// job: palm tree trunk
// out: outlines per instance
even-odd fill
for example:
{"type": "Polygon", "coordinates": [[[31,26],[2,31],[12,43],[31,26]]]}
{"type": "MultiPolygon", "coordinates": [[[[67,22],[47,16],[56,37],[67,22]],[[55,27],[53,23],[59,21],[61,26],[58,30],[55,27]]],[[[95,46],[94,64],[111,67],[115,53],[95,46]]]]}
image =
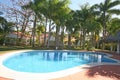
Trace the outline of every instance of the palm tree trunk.
{"type": "Polygon", "coordinates": [[[62,27],[61,36],[61,37],[62,49],[64,48],[64,41],[63,43],[64,35],[64,28],[66,27],[62,27]]]}
{"type": "Polygon", "coordinates": [[[119,55],[120,51],[120,41],[118,39],[117,44],[117,52],[119,55]]]}
{"type": "Polygon", "coordinates": [[[38,35],[38,44],[40,47],[40,32],[38,35]]]}
{"type": "Polygon", "coordinates": [[[56,26],[56,30],[55,43],[55,48],[58,49],[59,47],[59,31],[60,27],[56,26]]]}
{"type": "Polygon", "coordinates": [[[80,47],[82,47],[82,34],[83,36],[82,31],[80,31],[80,40],[79,38],[80,42],[80,47]]]}
{"type": "Polygon", "coordinates": [[[103,16],[103,38],[102,49],[104,50],[105,49],[105,45],[104,41],[106,36],[106,19],[105,15],[106,13],[104,11],[103,16]]]}
{"type": "Polygon", "coordinates": [[[86,33],[84,29],[83,32],[83,44],[82,49],[85,49],[85,39],[86,33]]]}
{"type": "Polygon", "coordinates": [[[17,31],[17,36],[16,45],[17,45],[20,43],[18,42],[19,40],[18,36],[19,38],[18,33],[19,35],[18,31],[18,27],[16,25],[17,31]]]}
{"type": "Polygon", "coordinates": [[[49,48],[50,41],[51,33],[51,21],[50,19],[49,27],[49,31],[48,38],[48,42],[47,47],[49,48]]]}
{"type": "Polygon", "coordinates": [[[37,19],[36,15],[34,20],[33,27],[33,38],[32,47],[35,47],[35,40],[36,28],[36,23],[37,19]]]}
{"type": "Polygon", "coordinates": [[[93,33],[91,35],[92,37],[91,41],[92,39],[92,45],[90,46],[95,47],[95,43],[96,43],[95,39],[95,35],[94,32],[90,32],[93,33]]]}
{"type": "Polygon", "coordinates": [[[68,47],[70,50],[71,46],[71,34],[69,32],[68,37],[68,47]]]}
{"type": "Polygon", "coordinates": [[[48,20],[46,16],[46,25],[44,35],[44,46],[45,48],[47,43],[46,36],[46,32],[47,22],[48,20]]]}
{"type": "Polygon", "coordinates": [[[3,42],[3,46],[7,45],[6,44],[6,33],[5,31],[3,39],[4,41],[3,42]]]}

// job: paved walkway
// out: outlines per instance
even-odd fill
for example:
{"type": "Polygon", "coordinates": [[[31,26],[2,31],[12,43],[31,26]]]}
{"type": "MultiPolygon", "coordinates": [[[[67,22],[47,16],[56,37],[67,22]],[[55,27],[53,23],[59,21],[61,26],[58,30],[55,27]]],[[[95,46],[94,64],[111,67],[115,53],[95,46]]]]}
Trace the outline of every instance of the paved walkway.
{"type": "Polygon", "coordinates": [[[0,77],[0,80],[14,80],[12,79],[11,79],[0,77]]]}
{"type": "Polygon", "coordinates": [[[115,66],[111,65],[107,66],[108,65],[103,65],[101,66],[93,67],[84,71],[79,72],[75,74],[67,76],[61,78],[55,79],[53,80],[120,80],[120,64],[119,66],[117,65],[113,65],[115,66]]]}

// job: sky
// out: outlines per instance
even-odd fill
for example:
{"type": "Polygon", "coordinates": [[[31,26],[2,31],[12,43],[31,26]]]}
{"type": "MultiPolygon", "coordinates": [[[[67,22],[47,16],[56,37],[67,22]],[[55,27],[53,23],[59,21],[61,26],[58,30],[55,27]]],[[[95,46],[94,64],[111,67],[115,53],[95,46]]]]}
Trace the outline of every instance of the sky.
{"type": "Polygon", "coordinates": [[[89,5],[92,5],[98,3],[98,4],[102,2],[104,2],[104,0],[71,0],[71,3],[69,7],[72,9],[76,10],[80,9],[80,6],[85,5],[83,4],[89,3],[89,5]]]}

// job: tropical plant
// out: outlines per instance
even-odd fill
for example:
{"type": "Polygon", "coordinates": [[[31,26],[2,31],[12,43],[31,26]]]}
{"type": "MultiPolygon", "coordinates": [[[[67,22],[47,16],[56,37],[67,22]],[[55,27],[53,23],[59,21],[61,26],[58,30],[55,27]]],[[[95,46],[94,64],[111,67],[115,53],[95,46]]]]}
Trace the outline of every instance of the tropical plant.
{"type": "Polygon", "coordinates": [[[115,18],[111,19],[111,21],[109,23],[109,27],[108,25],[107,31],[110,31],[108,32],[109,34],[110,35],[115,35],[119,30],[120,32],[120,19],[116,18],[115,18]]]}
{"type": "MultiPolygon", "coordinates": [[[[103,38],[104,40],[107,35],[106,32],[107,34],[107,28],[106,30],[107,27],[107,23],[106,25],[107,21],[107,16],[110,14],[118,14],[116,15],[120,14],[120,10],[118,9],[113,8],[118,5],[120,5],[120,0],[113,0],[115,1],[109,0],[105,0],[104,2],[99,4],[100,5],[96,4],[96,5],[101,13],[101,20],[102,18],[101,22],[102,20],[103,34],[103,38]]],[[[104,48],[104,42],[103,44],[103,50],[104,48]]]]}
{"type": "Polygon", "coordinates": [[[10,32],[11,28],[11,27],[15,24],[11,22],[7,22],[7,21],[4,17],[0,17],[0,40],[1,44],[4,44],[5,46],[5,41],[6,35],[10,32]]]}
{"type": "Polygon", "coordinates": [[[91,10],[88,4],[84,4],[86,5],[81,6],[81,10],[79,11],[77,11],[77,13],[79,17],[80,25],[81,35],[80,39],[81,37],[82,48],[85,49],[85,40],[87,32],[88,27],[89,28],[87,24],[91,19],[92,15],[91,17],[91,10]]]}
{"type": "Polygon", "coordinates": [[[38,36],[38,44],[40,47],[40,42],[41,40],[40,41],[41,37],[40,37],[43,32],[45,31],[45,27],[42,25],[37,25],[36,31],[38,36]]]}
{"type": "MultiPolygon", "coordinates": [[[[61,0],[63,1],[59,0],[56,0],[56,5],[55,3],[56,8],[55,6],[54,9],[52,19],[56,25],[56,30],[55,43],[56,47],[59,47],[60,46],[60,42],[61,42],[59,38],[59,34],[60,28],[61,26],[63,30],[65,28],[63,28],[65,25],[65,21],[67,18],[68,13],[69,15],[70,10],[68,6],[69,2],[69,0],[61,0]]],[[[62,40],[63,43],[63,38],[61,38],[62,40]]],[[[63,37],[63,32],[62,35],[63,37]]]]}
{"type": "Polygon", "coordinates": [[[41,13],[39,9],[41,7],[38,7],[38,6],[40,2],[41,1],[35,0],[30,2],[29,3],[29,4],[22,6],[22,8],[27,9],[31,9],[33,12],[33,18],[34,16],[33,24],[32,37],[32,45],[34,48],[35,44],[35,40],[36,28],[36,24],[37,20],[41,18],[41,13]]]}
{"type": "Polygon", "coordinates": [[[77,16],[75,11],[72,11],[70,12],[65,24],[66,26],[66,30],[68,34],[68,47],[70,50],[71,46],[71,38],[74,31],[74,29],[77,29],[75,28],[74,28],[77,24],[76,16],[79,17],[77,16]]]}

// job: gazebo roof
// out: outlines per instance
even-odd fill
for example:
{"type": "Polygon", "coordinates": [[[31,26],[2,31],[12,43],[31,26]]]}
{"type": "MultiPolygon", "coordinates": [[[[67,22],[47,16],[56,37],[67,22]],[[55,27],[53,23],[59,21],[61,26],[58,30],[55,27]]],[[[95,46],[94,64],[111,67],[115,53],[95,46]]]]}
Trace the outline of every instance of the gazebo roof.
{"type": "Polygon", "coordinates": [[[106,42],[115,42],[120,41],[120,31],[119,31],[113,36],[111,35],[106,38],[105,41],[106,42]]]}
{"type": "Polygon", "coordinates": [[[116,37],[116,39],[120,41],[120,31],[118,31],[116,37]]]}

